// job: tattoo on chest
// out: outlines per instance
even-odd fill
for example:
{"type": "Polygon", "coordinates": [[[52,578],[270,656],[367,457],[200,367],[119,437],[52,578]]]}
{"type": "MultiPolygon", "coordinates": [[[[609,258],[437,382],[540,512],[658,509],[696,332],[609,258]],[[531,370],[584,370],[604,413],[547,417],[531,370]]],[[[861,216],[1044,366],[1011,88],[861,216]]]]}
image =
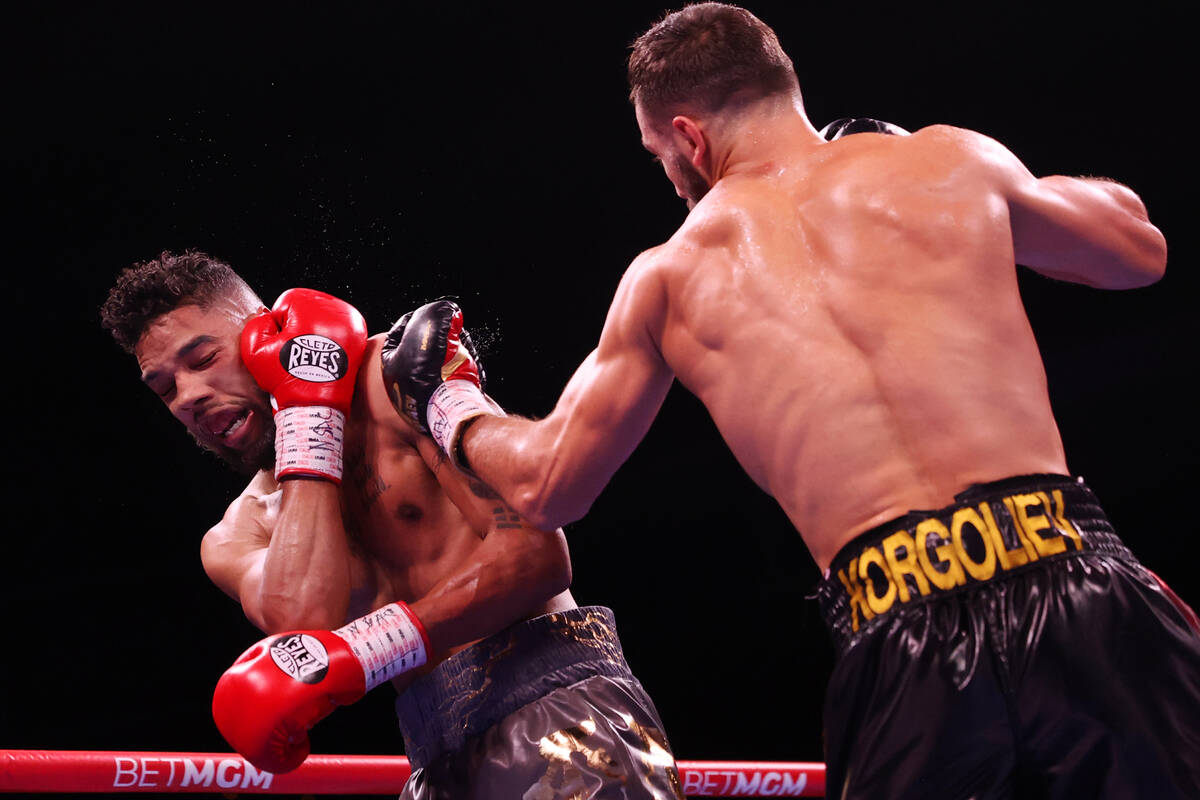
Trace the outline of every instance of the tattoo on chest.
{"type": "Polygon", "coordinates": [[[363,460],[355,463],[349,473],[349,480],[365,508],[370,508],[390,486],[382,478],[372,464],[363,460]]]}

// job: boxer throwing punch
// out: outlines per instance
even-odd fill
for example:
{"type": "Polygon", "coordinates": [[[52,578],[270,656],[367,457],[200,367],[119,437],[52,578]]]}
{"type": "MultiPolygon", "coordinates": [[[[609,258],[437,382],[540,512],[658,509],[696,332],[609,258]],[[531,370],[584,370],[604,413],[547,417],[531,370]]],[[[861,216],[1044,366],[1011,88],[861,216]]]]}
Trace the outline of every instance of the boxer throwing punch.
{"type": "MultiPolygon", "coordinates": [[[[771,29],[741,8],[705,2],[668,15],[636,41],[628,64],[632,99],[641,138],[691,212],[673,237],[635,259],[618,287],[596,349],[577,370],[549,415],[538,421],[496,415],[467,373],[415,361],[396,389],[443,449],[539,525],[553,527],[580,518],[644,435],[675,378],[700,398],[743,468],[781,504],[826,576],[818,593],[840,655],[828,688],[825,728],[830,795],[845,798],[1088,797],[1200,797],[1200,642],[1183,606],[1120,542],[1091,491],[1070,472],[1048,398],[1045,373],[1017,288],[1017,263],[1050,277],[1110,290],[1153,284],[1165,271],[1166,245],[1135,192],[1111,180],[1035,176],[1003,145],[977,132],[937,124],[904,137],[861,133],[825,142],[806,118],[796,74],[771,29]]],[[[447,367],[459,359],[460,310],[442,303],[413,314],[436,319],[447,367]]]]}
{"type": "Polygon", "coordinates": [[[396,709],[413,773],[401,797],[411,799],[573,794],[587,790],[599,797],[679,798],[678,776],[654,706],[626,664],[609,609],[577,606],[568,590],[572,571],[562,532],[534,529],[497,498],[480,498],[425,437],[394,412],[380,374],[387,337],[369,337],[361,314],[342,300],[307,288],[285,291],[269,311],[231,267],[202,253],[168,254],[123,271],[102,310],[103,323],[138,362],[144,380],[202,446],[252,478],[202,542],[200,560],[213,582],[240,603],[249,620],[270,636],[250,648],[219,681],[213,702],[214,719],[229,742],[260,768],[281,772],[299,765],[309,751],[307,729],[338,705],[352,702],[378,684],[390,681],[399,693],[396,709]],[[578,755],[600,750],[609,756],[603,763],[578,755]]]}

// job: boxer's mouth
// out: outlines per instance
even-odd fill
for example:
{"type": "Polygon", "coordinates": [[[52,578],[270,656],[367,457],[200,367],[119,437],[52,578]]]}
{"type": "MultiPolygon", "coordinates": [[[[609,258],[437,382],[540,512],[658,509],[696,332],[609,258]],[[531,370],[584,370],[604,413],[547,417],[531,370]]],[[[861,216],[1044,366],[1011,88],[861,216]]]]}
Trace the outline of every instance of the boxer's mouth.
{"type": "Polygon", "coordinates": [[[228,440],[243,428],[251,413],[249,409],[232,409],[215,413],[205,418],[203,425],[206,431],[218,440],[228,440]]]}
{"type": "Polygon", "coordinates": [[[247,410],[238,415],[221,434],[222,437],[227,439],[238,433],[248,420],[250,412],[247,410]]]}

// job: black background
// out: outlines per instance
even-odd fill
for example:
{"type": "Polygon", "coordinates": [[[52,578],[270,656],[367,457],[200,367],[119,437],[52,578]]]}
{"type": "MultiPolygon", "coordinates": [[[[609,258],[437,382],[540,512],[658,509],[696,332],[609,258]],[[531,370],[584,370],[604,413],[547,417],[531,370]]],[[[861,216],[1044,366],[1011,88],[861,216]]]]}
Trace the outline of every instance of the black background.
{"type": "MultiPolygon", "coordinates": [[[[204,576],[198,541],[243,483],[195,447],[99,326],[97,311],[118,269],[167,249],[201,248],[228,260],[268,300],[297,284],[337,293],[361,308],[374,333],[414,305],[447,292],[460,295],[501,403],[519,414],[547,414],[575,366],[594,345],[614,288],[631,258],[673,233],[685,211],[639,141],[624,82],[625,47],[666,8],[652,3],[506,5],[190,6],[50,7],[9,20],[4,60],[5,182],[10,191],[6,308],[5,528],[0,545],[7,630],[0,676],[0,748],[226,750],[208,713],[214,680],[259,634],[204,576]]],[[[1111,176],[1138,190],[1172,247],[1167,277],[1149,289],[1111,294],[1022,274],[1022,289],[1043,353],[1072,469],[1088,478],[1133,549],[1193,603],[1200,600],[1191,554],[1196,466],[1192,144],[1183,124],[1194,66],[1181,20],[1158,4],[1003,7],[755,2],[748,6],[776,30],[796,64],[813,124],[844,116],[875,116],[914,129],[939,121],[970,127],[1002,140],[1036,172],[1111,176]]],[[[615,608],[630,662],[656,700],[680,759],[821,760],[821,703],[832,656],[810,593],[818,573],[783,513],[740,472],[696,400],[676,387],[649,435],[583,521],[569,527],[577,600],[615,608]]],[[[313,733],[316,753],[400,753],[388,689],[321,722],[313,733]]]]}

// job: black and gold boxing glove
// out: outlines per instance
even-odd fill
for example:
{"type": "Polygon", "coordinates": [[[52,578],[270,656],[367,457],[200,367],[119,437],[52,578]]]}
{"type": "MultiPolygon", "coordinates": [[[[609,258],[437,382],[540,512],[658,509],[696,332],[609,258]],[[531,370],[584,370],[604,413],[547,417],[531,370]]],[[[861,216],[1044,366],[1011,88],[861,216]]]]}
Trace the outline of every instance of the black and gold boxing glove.
{"type": "Polygon", "coordinates": [[[483,414],[498,415],[502,413],[483,393],[485,375],[469,335],[463,327],[463,314],[453,299],[443,298],[426,304],[400,318],[389,331],[381,353],[383,379],[390,399],[397,412],[411,420],[420,430],[430,434],[441,448],[453,458],[463,422],[483,414]]]}

